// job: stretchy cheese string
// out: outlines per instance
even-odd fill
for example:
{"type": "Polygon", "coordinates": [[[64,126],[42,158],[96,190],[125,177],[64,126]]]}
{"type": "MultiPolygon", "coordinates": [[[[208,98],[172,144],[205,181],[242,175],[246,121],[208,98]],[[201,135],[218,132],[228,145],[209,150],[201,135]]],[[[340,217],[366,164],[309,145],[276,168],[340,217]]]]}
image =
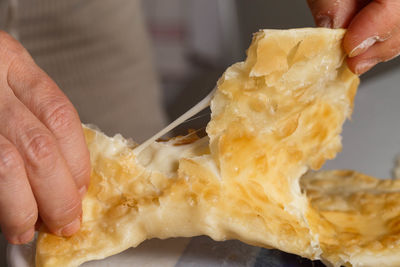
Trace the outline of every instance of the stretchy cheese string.
{"type": "Polygon", "coordinates": [[[216,90],[216,88],[214,88],[208,95],[197,104],[175,120],[170,124],[159,132],[138,146],[133,150],[136,155],[138,155],[146,148],[151,144],[161,137],[175,128],[187,120],[200,112],[210,106],[210,103],[213,96],[216,90]]]}

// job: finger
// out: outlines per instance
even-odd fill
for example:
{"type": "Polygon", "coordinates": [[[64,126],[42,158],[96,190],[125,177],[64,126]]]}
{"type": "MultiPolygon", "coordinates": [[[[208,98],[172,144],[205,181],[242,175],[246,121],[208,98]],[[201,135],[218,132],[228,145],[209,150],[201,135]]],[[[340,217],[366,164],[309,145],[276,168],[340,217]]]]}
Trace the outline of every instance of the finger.
{"type": "MultiPolygon", "coordinates": [[[[12,96],[2,96],[0,99],[0,125],[7,125],[7,127],[0,127],[0,133],[16,146],[24,161],[25,166],[30,184],[38,206],[39,214],[46,226],[55,234],[69,236],[80,228],[81,200],[76,185],[60,152],[55,139],[50,132],[19,100],[12,96]]],[[[0,91],[5,91],[5,89],[0,88],[0,91]]]]}
{"type": "Polygon", "coordinates": [[[37,66],[28,54],[25,55],[13,61],[8,70],[8,83],[14,93],[21,102],[52,132],[56,139],[62,154],[65,159],[78,188],[83,194],[88,187],[90,175],[90,166],[89,153],[86,144],[80,120],[78,115],[72,104],[48,75],[37,66]]]}
{"type": "Polygon", "coordinates": [[[315,21],[316,25],[320,27],[335,28],[346,28],[350,23],[355,14],[364,6],[370,1],[366,0],[343,0],[339,1],[325,0],[307,0],[309,6],[315,21]]]}
{"type": "Polygon", "coordinates": [[[13,38],[8,34],[0,29],[0,56],[1,54],[0,71],[1,77],[0,82],[5,83],[7,82],[6,76],[8,67],[9,65],[8,63],[13,61],[14,58],[22,54],[23,53],[27,53],[26,51],[18,41],[13,38]]]}
{"type": "Polygon", "coordinates": [[[35,225],[35,231],[39,231],[43,224],[43,223],[40,217],[39,217],[36,222],[35,225]]]}
{"type": "Polygon", "coordinates": [[[38,212],[34,196],[26,175],[23,161],[17,150],[7,139],[0,135],[0,223],[2,230],[7,240],[13,244],[21,244],[29,242],[33,239],[35,222],[37,221],[38,216],[38,212]]]}
{"type": "Polygon", "coordinates": [[[370,47],[377,42],[382,42],[390,38],[398,32],[400,24],[400,1],[396,0],[382,0],[378,1],[374,1],[370,3],[357,14],[349,26],[343,41],[343,46],[349,57],[354,57],[363,53],[370,47]]]}
{"type": "Polygon", "coordinates": [[[400,51],[400,32],[388,40],[384,42],[378,43],[375,44],[364,53],[355,57],[349,58],[347,60],[348,65],[351,70],[355,73],[360,75],[360,74],[364,73],[370,69],[375,65],[381,62],[390,60],[399,55],[400,51]]]}

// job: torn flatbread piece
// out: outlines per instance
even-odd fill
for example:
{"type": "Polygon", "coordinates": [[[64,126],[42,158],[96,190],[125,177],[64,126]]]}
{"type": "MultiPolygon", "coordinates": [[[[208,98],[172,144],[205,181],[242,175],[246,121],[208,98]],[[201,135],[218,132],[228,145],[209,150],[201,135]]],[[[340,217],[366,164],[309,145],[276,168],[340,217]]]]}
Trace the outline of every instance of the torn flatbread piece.
{"type": "Polygon", "coordinates": [[[341,42],[345,31],[319,28],[286,30],[263,30],[255,34],[246,60],[229,67],[218,82],[218,87],[211,104],[211,120],[207,127],[207,136],[187,142],[187,137],[178,137],[165,142],[155,142],[139,153],[135,153],[135,144],[117,136],[110,138],[98,131],[85,127],[86,140],[91,154],[92,172],[90,188],[83,201],[83,217],[81,230],[70,238],[58,237],[43,230],[39,235],[37,245],[36,266],[76,266],[92,259],[101,259],[138,245],[144,240],[152,238],[189,237],[206,234],[215,240],[238,239],[249,244],[265,247],[271,247],[312,259],[322,259],[335,265],[352,261],[342,257],[343,250],[328,242],[336,229],[312,203],[298,181],[308,169],[319,169],[327,159],[332,159],[341,149],[341,133],[343,121],[351,115],[353,100],[360,79],[347,68],[341,42]]]}

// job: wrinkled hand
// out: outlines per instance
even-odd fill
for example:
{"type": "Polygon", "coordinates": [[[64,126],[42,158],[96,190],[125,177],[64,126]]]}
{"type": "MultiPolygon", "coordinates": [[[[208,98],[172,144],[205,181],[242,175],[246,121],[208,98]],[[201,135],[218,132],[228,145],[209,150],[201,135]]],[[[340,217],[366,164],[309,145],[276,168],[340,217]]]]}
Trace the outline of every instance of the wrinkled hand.
{"type": "Polygon", "coordinates": [[[14,39],[5,32],[0,32],[0,224],[2,231],[10,243],[18,244],[28,242],[33,238],[35,226],[39,218],[54,234],[68,236],[79,230],[81,214],[81,197],[86,191],[90,177],[89,155],[85,142],[79,118],[73,106],[53,81],[38,67],[25,49],[14,39]]]}
{"type": "Polygon", "coordinates": [[[317,25],[317,26],[337,28],[349,28],[344,38],[343,43],[344,48],[348,55],[347,61],[351,70],[357,74],[361,74],[367,71],[380,62],[387,61],[397,56],[400,52],[400,0],[395,0],[307,0],[317,25]]]}

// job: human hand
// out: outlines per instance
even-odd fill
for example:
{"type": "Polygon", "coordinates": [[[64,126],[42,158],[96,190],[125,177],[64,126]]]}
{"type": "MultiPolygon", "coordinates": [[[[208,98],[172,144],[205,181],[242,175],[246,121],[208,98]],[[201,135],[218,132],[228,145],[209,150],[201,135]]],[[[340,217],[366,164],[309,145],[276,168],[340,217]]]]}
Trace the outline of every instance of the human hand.
{"type": "Polygon", "coordinates": [[[370,69],[378,63],[392,59],[400,54],[400,1],[396,0],[307,0],[317,25],[318,26],[334,28],[347,28],[347,32],[344,37],[343,44],[345,50],[348,55],[347,62],[350,69],[357,74],[362,74],[370,69]]]}
{"type": "Polygon", "coordinates": [[[14,39],[6,33],[0,31],[0,226],[5,236],[10,243],[19,244],[28,242],[33,238],[35,226],[39,217],[50,231],[58,235],[69,236],[79,229],[82,209],[81,204],[81,198],[86,191],[89,182],[90,170],[89,154],[86,146],[80,121],[77,113],[67,98],[50,78],[38,67],[25,49],[14,39]]]}

